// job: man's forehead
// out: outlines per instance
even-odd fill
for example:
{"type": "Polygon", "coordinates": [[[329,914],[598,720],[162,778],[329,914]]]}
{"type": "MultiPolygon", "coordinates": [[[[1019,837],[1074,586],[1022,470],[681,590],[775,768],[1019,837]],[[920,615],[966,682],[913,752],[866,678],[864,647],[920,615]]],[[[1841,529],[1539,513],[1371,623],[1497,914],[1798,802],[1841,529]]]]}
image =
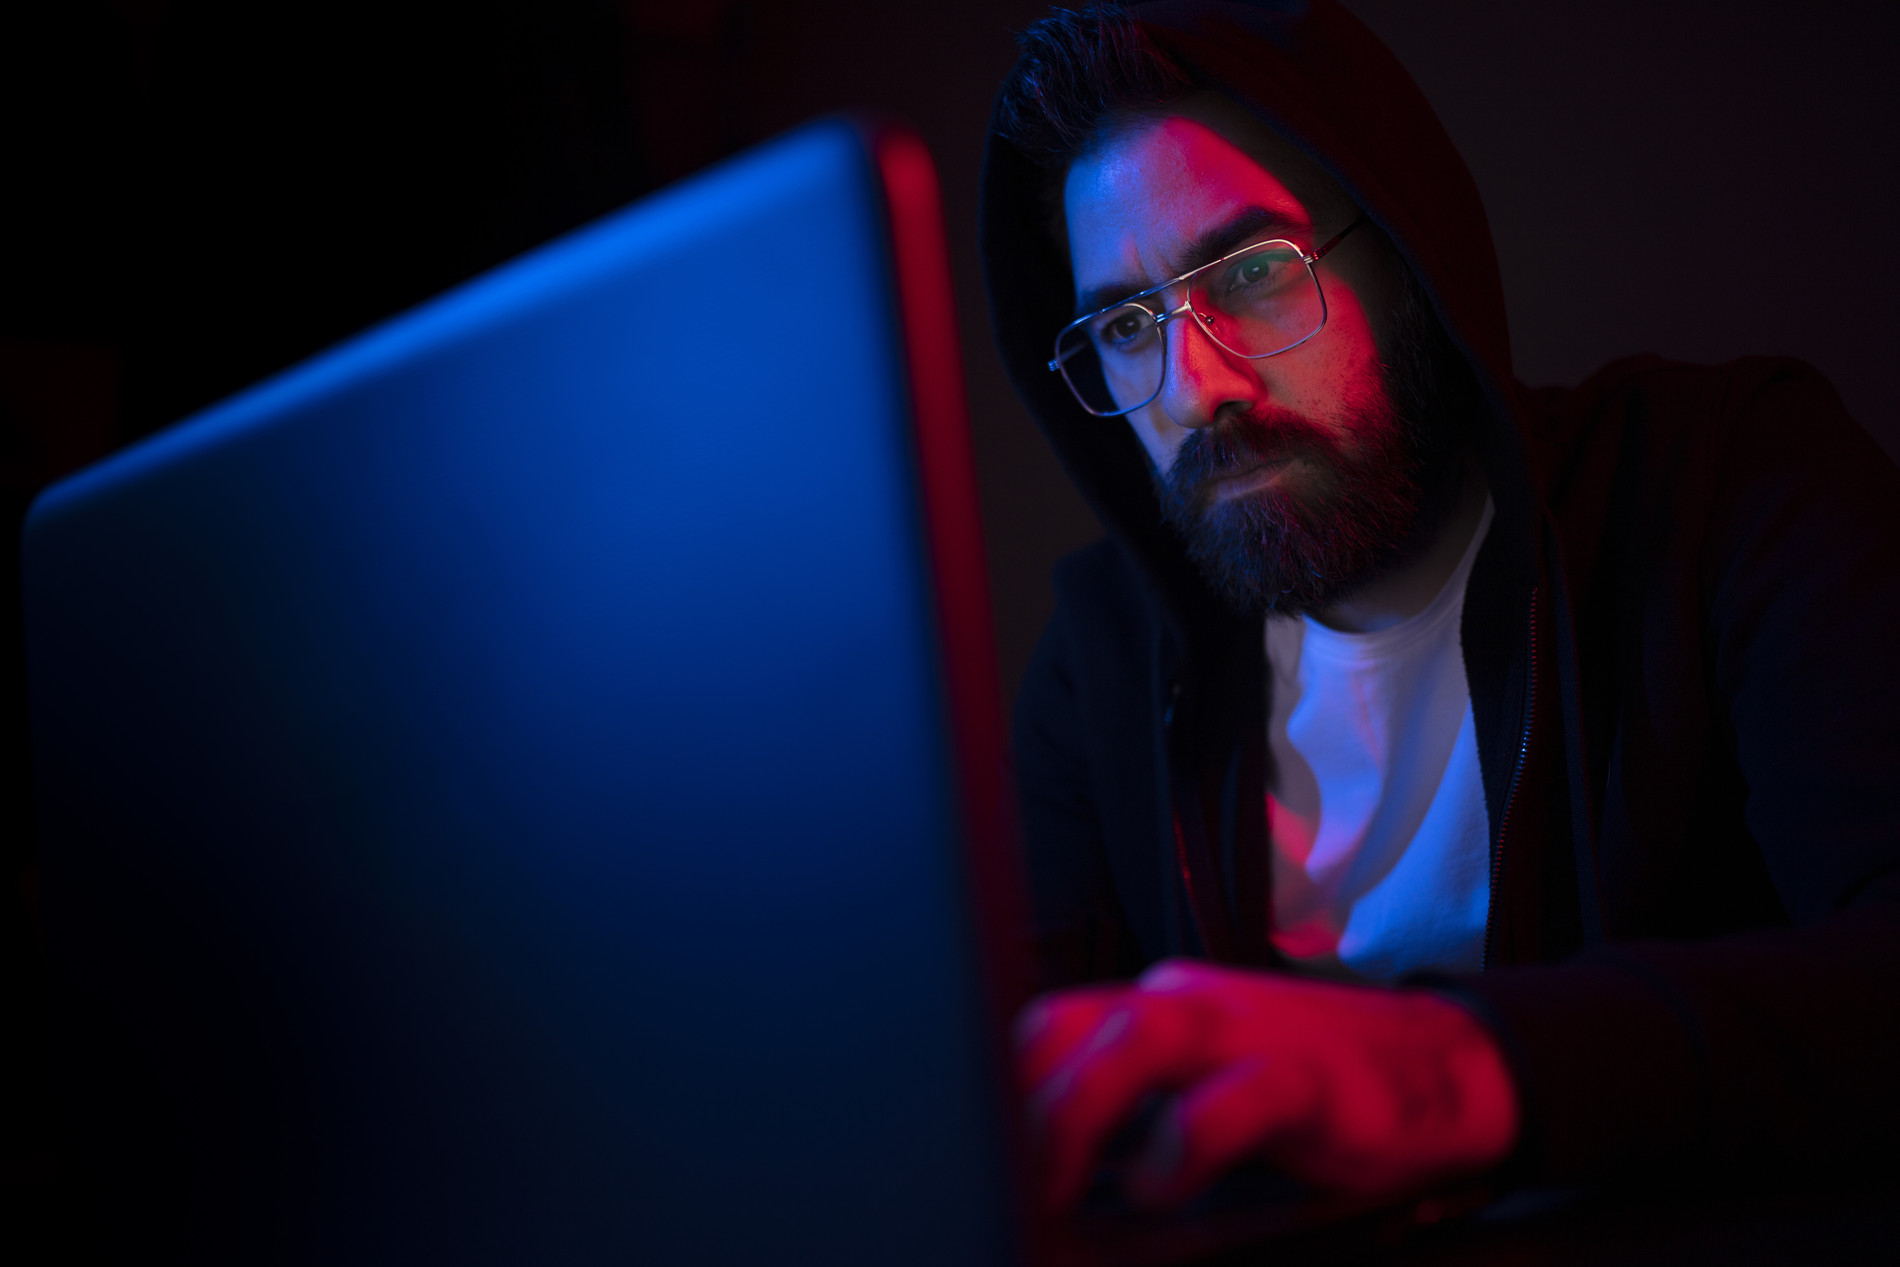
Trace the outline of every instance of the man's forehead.
{"type": "Polygon", "coordinates": [[[1281,175],[1260,161],[1259,145],[1242,146],[1200,119],[1175,114],[1130,130],[1072,164],[1064,188],[1064,206],[1077,285],[1085,291],[1122,282],[1158,282],[1203,262],[1206,246],[1238,222],[1270,234],[1309,236],[1314,219],[1305,202],[1281,175]]]}

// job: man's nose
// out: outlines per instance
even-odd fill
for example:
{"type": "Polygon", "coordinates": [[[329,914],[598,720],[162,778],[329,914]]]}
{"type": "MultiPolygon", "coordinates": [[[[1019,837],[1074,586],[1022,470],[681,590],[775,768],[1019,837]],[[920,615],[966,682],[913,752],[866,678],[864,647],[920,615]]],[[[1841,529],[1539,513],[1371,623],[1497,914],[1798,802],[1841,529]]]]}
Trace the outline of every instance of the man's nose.
{"type": "Polygon", "coordinates": [[[1197,428],[1211,425],[1226,413],[1249,410],[1261,401],[1265,390],[1249,362],[1222,349],[1188,311],[1184,310],[1164,327],[1167,341],[1165,378],[1159,400],[1169,418],[1180,427],[1197,428]]]}

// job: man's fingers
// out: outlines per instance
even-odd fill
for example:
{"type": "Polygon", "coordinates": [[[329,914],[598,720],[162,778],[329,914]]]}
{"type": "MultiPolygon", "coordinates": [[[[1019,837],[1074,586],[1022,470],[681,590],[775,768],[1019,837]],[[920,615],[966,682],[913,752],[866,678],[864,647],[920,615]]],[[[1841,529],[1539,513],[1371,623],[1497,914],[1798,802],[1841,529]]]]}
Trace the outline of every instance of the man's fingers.
{"type": "Polygon", "coordinates": [[[1103,1142],[1127,1113],[1150,1091],[1170,1089],[1198,1075],[1203,1058],[1190,1011],[1177,1000],[1130,993],[1108,1012],[1061,1066],[1037,1087],[1030,1098],[1031,1117],[1040,1126],[1045,1148],[1046,1178],[1045,1195],[1054,1208],[1069,1206],[1082,1193],[1103,1142]]]}
{"type": "Polygon", "coordinates": [[[1032,1091],[1073,1054],[1077,1046],[1090,1035],[1128,989],[1123,986],[1105,986],[1071,990],[1039,997],[1023,1009],[1014,1027],[1019,1083],[1027,1091],[1032,1091]]]}
{"type": "Polygon", "coordinates": [[[1320,1110],[1320,1089],[1311,1076],[1291,1064],[1264,1056],[1249,1057],[1228,1065],[1184,1092],[1158,1123],[1129,1177],[1129,1195],[1136,1204],[1156,1209],[1177,1206],[1195,1195],[1230,1165],[1259,1152],[1270,1152],[1310,1132],[1320,1110]]]}

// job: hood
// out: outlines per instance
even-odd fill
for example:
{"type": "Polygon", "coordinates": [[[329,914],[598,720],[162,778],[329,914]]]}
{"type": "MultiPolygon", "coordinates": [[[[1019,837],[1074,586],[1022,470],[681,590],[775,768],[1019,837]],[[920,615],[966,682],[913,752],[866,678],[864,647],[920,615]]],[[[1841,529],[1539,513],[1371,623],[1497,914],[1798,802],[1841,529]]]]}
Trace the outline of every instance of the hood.
{"type": "MultiPolygon", "coordinates": [[[[1498,512],[1494,533],[1507,535],[1521,575],[1536,569],[1529,547],[1540,507],[1529,480],[1499,271],[1485,211],[1475,182],[1426,99],[1402,65],[1371,31],[1333,0],[1151,0],[1129,6],[1152,39],[1203,84],[1225,92],[1326,168],[1398,248],[1485,390],[1492,416],[1477,421],[1479,452],[1498,512]]],[[[1046,366],[1054,336],[1071,318],[1074,296],[1067,261],[1044,227],[1043,170],[992,129],[985,158],[979,232],[995,335],[1011,380],[1096,515],[1151,581],[1190,647],[1198,626],[1233,624],[1201,579],[1177,534],[1162,519],[1145,452],[1126,423],[1087,414],[1046,366]]]]}

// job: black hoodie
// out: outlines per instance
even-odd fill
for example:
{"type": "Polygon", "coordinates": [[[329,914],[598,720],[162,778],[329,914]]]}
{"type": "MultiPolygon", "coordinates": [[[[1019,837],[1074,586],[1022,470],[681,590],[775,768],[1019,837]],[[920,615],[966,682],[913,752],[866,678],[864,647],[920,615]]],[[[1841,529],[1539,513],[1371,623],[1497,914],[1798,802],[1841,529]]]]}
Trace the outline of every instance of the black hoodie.
{"type": "MultiPolygon", "coordinates": [[[[1577,389],[1528,389],[1514,380],[1498,267],[1479,191],[1427,102],[1389,50],[1337,3],[1152,0],[1133,9],[1152,38],[1201,82],[1226,92],[1326,168],[1394,242],[1480,379],[1489,407],[1478,443],[1497,513],[1469,581],[1461,633],[1494,843],[1485,972],[1451,983],[1490,1021],[1513,1059],[1527,1112],[1522,1166],[1548,1178],[1689,1165],[1808,1166],[1865,1157],[1900,1128],[1900,474],[1810,367],[1766,358],[1707,368],[1639,358],[1610,365],[1577,389]]],[[[1046,983],[1124,976],[1168,954],[1271,966],[1264,803],[1266,687],[1261,617],[1235,617],[1204,584],[1156,504],[1147,457],[1127,425],[1087,415],[1045,363],[1074,302],[1066,258],[1049,236],[1037,165],[994,134],[986,158],[980,230],[995,331],[1013,382],[1109,535],[1057,567],[1058,607],[1018,696],[1014,749],[1046,983]]]]}

